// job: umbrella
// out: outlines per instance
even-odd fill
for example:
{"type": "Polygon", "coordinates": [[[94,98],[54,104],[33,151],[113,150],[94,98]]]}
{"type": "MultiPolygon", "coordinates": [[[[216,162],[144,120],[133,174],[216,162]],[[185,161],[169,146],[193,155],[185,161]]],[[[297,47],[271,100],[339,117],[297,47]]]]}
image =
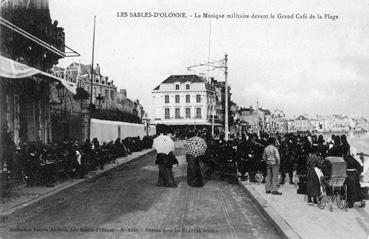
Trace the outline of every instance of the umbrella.
{"type": "Polygon", "coordinates": [[[155,148],[157,152],[157,153],[161,153],[168,154],[172,151],[174,151],[174,142],[169,136],[160,134],[162,135],[159,136],[157,137],[153,140],[153,148],[155,148]]]}
{"type": "Polygon", "coordinates": [[[205,140],[197,136],[196,136],[187,140],[186,144],[185,145],[186,154],[189,154],[195,156],[193,157],[197,157],[201,155],[204,155],[207,148],[207,144],[206,144],[205,140]]]}

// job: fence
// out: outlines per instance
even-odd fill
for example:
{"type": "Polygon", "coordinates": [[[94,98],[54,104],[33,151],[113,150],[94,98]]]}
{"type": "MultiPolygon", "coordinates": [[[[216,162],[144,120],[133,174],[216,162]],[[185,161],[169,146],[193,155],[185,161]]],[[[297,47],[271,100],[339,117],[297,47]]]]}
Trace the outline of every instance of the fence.
{"type": "Polygon", "coordinates": [[[90,130],[91,139],[96,137],[101,142],[113,140],[119,137],[123,139],[127,137],[135,137],[139,136],[141,138],[147,134],[152,135],[156,133],[156,126],[150,126],[146,133],[146,128],[144,124],[126,123],[128,122],[113,121],[96,119],[92,118],[91,121],[91,132],[90,130]]]}

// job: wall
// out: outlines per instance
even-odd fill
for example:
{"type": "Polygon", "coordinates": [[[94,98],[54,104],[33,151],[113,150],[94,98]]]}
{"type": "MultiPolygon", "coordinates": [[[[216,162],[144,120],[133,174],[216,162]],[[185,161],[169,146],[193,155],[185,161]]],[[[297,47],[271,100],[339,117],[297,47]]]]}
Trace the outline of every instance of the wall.
{"type": "MultiPolygon", "coordinates": [[[[91,136],[90,138],[92,139],[96,137],[99,141],[101,143],[105,141],[107,142],[111,140],[116,140],[119,136],[122,140],[127,137],[135,137],[140,136],[141,140],[146,134],[144,127],[144,124],[137,124],[124,122],[93,119],[91,119],[91,133],[90,131],[91,136]]],[[[151,128],[155,126],[150,126],[150,134],[155,134],[156,131],[151,128]]]]}

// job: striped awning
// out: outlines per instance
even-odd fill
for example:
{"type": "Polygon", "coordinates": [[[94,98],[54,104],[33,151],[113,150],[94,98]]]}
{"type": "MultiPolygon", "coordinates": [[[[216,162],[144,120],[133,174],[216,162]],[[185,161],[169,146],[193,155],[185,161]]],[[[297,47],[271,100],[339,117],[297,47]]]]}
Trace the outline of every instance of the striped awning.
{"type": "Polygon", "coordinates": [[[76,87],[77,89],[76,83],[70,82],[64,79],[55,76],[24,64],[18,62],[0,55],[0,77],[2,77],[12,79],[27,78],[35,75],[55,81],[57,81],[62,82],[60,83],[64,85],[64,87],[74,94],[76,94],[76,87]]]}

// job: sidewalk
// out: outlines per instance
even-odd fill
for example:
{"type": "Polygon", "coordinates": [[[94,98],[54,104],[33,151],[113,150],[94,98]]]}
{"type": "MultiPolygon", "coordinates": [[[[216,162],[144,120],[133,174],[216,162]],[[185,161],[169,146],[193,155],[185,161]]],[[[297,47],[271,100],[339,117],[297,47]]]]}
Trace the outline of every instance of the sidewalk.
{"type": "Polygon", "coordinates": [[[241,182],[240,183],[251,196],[266,216],[274,225],[284,238],[302,238],[306,239],[325,238],[352,238],[365,239],[369,238],[369,205],[365,208],[359,208],[355,203],[355,207],[346,211],[334,208],[333,212],[329,212],[328,207],[324,209],[320,209],[316,206],[309,206],[307,203],[307,196],[296,193],[297,188],[293,185],[287,184],[281,186],[279,191],[283,193],[280,197],[265,193],[265,184],[241,182]]]}
{"type": "Polygon", "coordinates": [[[15,192],[13,196],[10,198],[10,202],[7,198],[5,203],[0,202],[0,217],[5,217],[21,209],[31,205],[40,201],[57,193],[66,189],[77,185],[83,182],[95,179],[95,178],[100,177],[108,173],[114,169],[118,168],[128,162],[138,158],[155,152],[155,149],[146,149],[139,152],[134,152],[126,157],[117,158],[116,163],[112,163],[104,165],[104,169],[102,170],[91,171],[86,174],[86,178],[82,179],[73,179],[58,183],[53,187],[40,186],[34,187],[27,187],[24,183],[20,188],[22,192],[15,192]]]}

